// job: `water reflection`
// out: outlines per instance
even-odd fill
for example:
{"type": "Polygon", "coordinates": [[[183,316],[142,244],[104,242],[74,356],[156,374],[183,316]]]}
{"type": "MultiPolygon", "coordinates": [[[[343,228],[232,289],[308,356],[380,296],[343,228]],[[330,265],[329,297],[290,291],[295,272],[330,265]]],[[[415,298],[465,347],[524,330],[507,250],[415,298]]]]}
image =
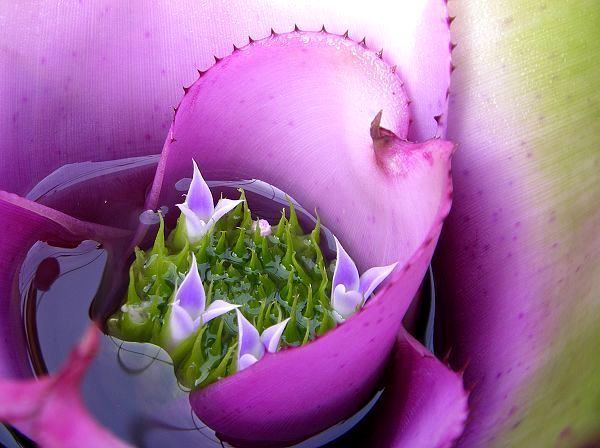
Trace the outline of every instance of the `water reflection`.
{"type": "MultiPolygon", "coordinates": [[[[189,405],[188,393],[176,382],[170,357],[165,351],[154,345],[125,342],[113,337],[103,336],[98,356],[93,362],[82,386],[82,394],[86,405],[95,418],[121,438],[139,447],[187,446],[202,447],[229,447],[216,437],[215,433],[197,418],[189,405]]],[[[24,323],[26,330],[32,368],[37,374],[57,372],[89,323],[90,305],[98,289],[107,260],[107,252],[94,241],[84,241],[75,247],[55,247],[44,242],[37,242],[30,250],[20,272],[19,285],[24,323]]],[[[157,163],[157,155],[118,161],[88,162],[61,168],[40,183],[27,197],[36,200],[44,199],[58,191],[65,191],[99,176],[110,176],[124,171],[151,167],[157,163]]],[[[281,206],[286,206],[288,199],[284,192],[269,184],[256,180],[242,181],[216,181],[208,183],[217,194],[224,193],[234,198],[236,188],[243,187],[254,211],[264,218],[277,219],[281,206]]],[[[384,392],[380,390],[363,409],[343,422],[297,445],[296,448],[316,448],[320,446],[360,446],[349,431],[365,418],[384,392]],[[341,444],[330,443],[346,433],[341,444]]],[[[419,325],[419,339],[424,340],[429,349],[433,351],[433,333],[435,310],[435,291],[431,269],[424,290],[423,325],[419,325]]],[[[315,218],[298,204],[299,217],[305,228],[312,228],[315,218]]],[[[10,447],[11,436],[7,431],[0,430],[0,442],[10,447]]],[[[335,246],[330,232],[325,231],[324,244],[332,250],[335,246]]],[[[177,189],[187,190],[187,180],[183,179],[177,184],[177,189]]],[[[157,220],[148,213],[142,218],[152,221],[145,224],[154,224],[157,220]]]]}
{"type": "MultiPolygon", "coordinates": [[[[206,447],[225,447],[229,445],[220,441],[214,432],[197,418],[189,405],[188,392],[177,383],[169,354],[153,344],[126,342],[110,336],[102,336],[100,349],[85,378],[82,388],[84,402],[95,418],[123,439],[139,447],[187,446],[206,447]]],[[[42,242],[36,243],[29,252],[20,276],[23,310],[32,367],[37,374],[56,372],[63,364],[69,352],[79,339],[89,322],[88,312],[101,278],[107,259],[106,251],[92,241],[85,241],[75,248],[54,247],[42,242]],[[58,276],[43,290],[35,287],[37,277],[45,276],[44,267],[52,265],[44,261],[54,259],[58,265],[58,276]]],[[[298,445],[297,448],[314,448],[322,446],[344,434],[366,415],[382,395],[379,391],[367,406],[354,416],[298,445]]]]}

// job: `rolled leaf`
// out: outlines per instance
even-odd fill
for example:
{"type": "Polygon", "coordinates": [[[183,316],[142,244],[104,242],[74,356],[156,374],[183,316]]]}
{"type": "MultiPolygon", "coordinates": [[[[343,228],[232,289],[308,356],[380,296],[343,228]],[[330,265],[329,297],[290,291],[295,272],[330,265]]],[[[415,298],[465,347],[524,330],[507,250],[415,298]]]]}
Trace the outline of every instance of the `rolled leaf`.
{"type": "Polygon", "coordinates": [[[293,33],[255,42],[215,66],[190,87],[177,111],[150,196],[151,209],[177,199],[176,181],[189,175],[190,160],[195,159],[202,168],[204,176],[257,177],[293,194],[307,209],[317,208],[322,221],[338,236],[359,267],[401,262],[385,287],[356,316],[309,345],[269,355],[241,372],[191,394],[191,402],[198,416],[227,440],[240,444],[279,445],[298,441],[345,418],[365,403],[373,392],[394,343],[404,313],[420,283],[450,204],[451,183],[448,170],[453,145],[437,139],[421,144],[409,144],[377,125],[371,130],[372,119],[382,107],[390,110],[394,130],[405,133],[407,117],[398,76],[371,51],[346,39],[321,33],[293,33]],[[366,341],[349,345],[348,341],[366,341]]]}
{"type": "Polygon", "coordinates": [[[366,37],[368,45],[377,50],[384,48],[383,57],[400,68],[411,98],[414,121],[410,137],[421,140],[435,136],[440,131],[435,118],[446,113],[449,76],[449,32],[446,22],[446,9],[444,0],[399,3],[384,1],[348,3],[341,9],[335,0],[311,3],[234,0],[219,5],[189,0],[174,2],[160,0],[150,10],[142,1],[106,5],[94,2],[84,2],[76,6],[48,1],[32,4],[3,3],[0,7],[0,40],[7,45],[0,55],[0,95],[4,110],[0,124],[0,188],[23,195],[51,171],[67,163],[116,159],[159,152],[171,122],[172,106],[178,103],[183,85],[189,85],[196,77],[196,69],[205,70],[214,64],[214,55],[222,57],[231,53],[233,44],[240,47],[248,43],[248,36],[258,39],[268,36],[272,29],[279,33],[292,31],[295,24],[306,30],[319,30],[324,25],[329,32],[343,34],[347,29],[351,38],[358,41],[366,37]],[[39,11],[51,12],[51,20],[39,11]]]}

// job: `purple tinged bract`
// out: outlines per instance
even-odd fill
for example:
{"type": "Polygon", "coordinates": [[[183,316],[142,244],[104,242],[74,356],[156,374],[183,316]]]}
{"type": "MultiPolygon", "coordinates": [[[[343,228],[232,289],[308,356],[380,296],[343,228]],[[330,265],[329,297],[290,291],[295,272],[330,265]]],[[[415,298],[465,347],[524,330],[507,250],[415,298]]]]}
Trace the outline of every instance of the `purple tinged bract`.
{"type": "Polygon", "coordinates": [[[369,298],[373,292],[392,272],[397,265],[397,262],[387,266],[370,268],[360,277],[358,271],[354,262],[344,249],[336,237],[336,255],[337,261],[333,277],[331,298],[334,311],[335,311],[338,322],[342,322],[359,310],[369,298]]]}
{"type": "Polygon", "coordinates": [[[199,326],[207,323],[211,320],[239,307],[239,305],[231,304],[222,300],[215,300],[207,307],[204,287],[200,277],[195,256],[192,251],[189,270],[180,286],[175,290],[173,303],[171,303],[167,317],[167,324],[164,328],[162,338],[164,346],[169,350],[174,349],[177,345],[196,331],[199,326]]]}
{"type": "Polygon", "coordinates": [[[291,318],[288,318],[265,329],[261,335],[258,330],[247,320],[239,310],[236,309],[238,326],[238,359],[237,363],[238,371],[243,370],[262,359],[266,351],[272,354],[276,352],[282,335],[286,325],[291,318]]]}
{"type": "Polygon", "coordinates": [[[255,231],[258,225],[259,231],[261,236],[268,236],[272,234],[272,231],[271,226],[267,220],[262,219],[258,219],[258,220],[252,222],[251,228],[254,232],[255,231]]]}
{"type": "Polygon", "coordinates": [[[212,195],[208,186],[204,180],[195,161],[193,161],[193,177],[184,203],[176,205],[185,217],[187,236],[190,242],[196,242],[209,231],[216,222],[243,201],[239,200],[234,200],[222,198],[214,206],[212,195]]]}

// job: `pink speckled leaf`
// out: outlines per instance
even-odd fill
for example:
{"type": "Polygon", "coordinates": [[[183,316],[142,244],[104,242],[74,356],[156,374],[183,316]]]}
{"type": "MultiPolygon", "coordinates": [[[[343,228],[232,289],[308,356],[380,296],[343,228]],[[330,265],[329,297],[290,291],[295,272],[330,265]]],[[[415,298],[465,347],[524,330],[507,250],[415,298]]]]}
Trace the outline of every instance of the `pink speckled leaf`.
{"type": "Polygon", "coordinates": [[[92,448],[125,448],[130,446],[117,438],[97,423],[87,412],[81,400],[79,388],[82,379],[97,350],[99,330],[92,325],[79,344],[72,352],[66,364],[60,372],[55,375],[38,379],[22,380],[0,379],[0,421],[13,425],[30,438],[45,448],[72,448],[84,446],[92,448]]]}
{"type": "Polygon", "coordinates": [[[450,361],[458,367],[468,362],[465,384],[474,389],[471,398],[472,411],[460,446],[596,446],[599,440],[600,304],[600,178],[597,171],[600,164],[600,78],[598,70],[600,8],[593,2],[527,2],[512,0],[504,2],[451,1],[456,19],[453,24],[456,51],[448,133],[460,148],[454,161],[455,205],[442,236],[436,275],[440,289],[440,341],[453,352],[450,361]]]}
{"type": "Polygon", "coordinates": [[[402,136],[406,134],[408,119],[405,98],[398,75],[373,52],[348,39],[323,33],[295,33],[260,40],[220,62],[190,87],[180,105],[164,150],[148,205],[153,208],[177,201],[181,193],[175,189],[175,182],[190,175],[191,160],[195,158],[207,179],[257,177],[291,193],[305,208],[317,208],[323,222],[341,239],[360,267],[401,262],[387,284],[358,314],[325,336],[301,348],[266,355],[260,362],[193,394],[191,401],[200,418],[226,438],[244,444],[275,445],[298,441],[345,418],[363,404],[372,393],[392,349],[403,314],[421,282],[450,203],[449,163],[453,145],[440,139],[412,145],[371,123],[381,108],[391,128],[402,136]],[[365,343],[348,344],[349,340],[365,343]]]}

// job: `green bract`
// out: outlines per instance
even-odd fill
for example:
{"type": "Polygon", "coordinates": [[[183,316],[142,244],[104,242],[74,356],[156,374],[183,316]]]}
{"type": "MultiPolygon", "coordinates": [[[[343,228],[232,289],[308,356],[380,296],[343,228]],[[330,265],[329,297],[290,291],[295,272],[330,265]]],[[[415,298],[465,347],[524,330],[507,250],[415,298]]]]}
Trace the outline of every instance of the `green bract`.
{"type": "Polygon", "coordinates": [[[261,332],[268,327],[290,318],[281,340],[281,347],[305,344],[335,326],[330,297],[333,266],[324,256],[319,245],[321,229],[319,219],[310,234],[305,234],[299,223],[293,204],[290,202],[289,213],[284,209],[278,224],[272,227],[271,235],[261,236],[261,225],[254,225],[244,192],[240,190],[242,203],[215,224],[209,232],[194,244],[188,241],[184,215],[180,216],[175,227],[166,239],[162,215],[154,246],[146,251],[136,248],[135,257],[129,271],[129,284],[124,304],[108,321],[108,332],[123,340],[158,344],[170,352],[178,379],[185,387],[193,388],[209,384],[222,377],[237,371],[236,356],[238,333],[235,313],[227,313],[199,326],[194,333],[174,348],[165,347],[163,335],[177,288],[182,282],[190,267],[191,253],[195,255],[206,295],[207,307],[217,299],[238,305],[243,315],[261,332]]]}

